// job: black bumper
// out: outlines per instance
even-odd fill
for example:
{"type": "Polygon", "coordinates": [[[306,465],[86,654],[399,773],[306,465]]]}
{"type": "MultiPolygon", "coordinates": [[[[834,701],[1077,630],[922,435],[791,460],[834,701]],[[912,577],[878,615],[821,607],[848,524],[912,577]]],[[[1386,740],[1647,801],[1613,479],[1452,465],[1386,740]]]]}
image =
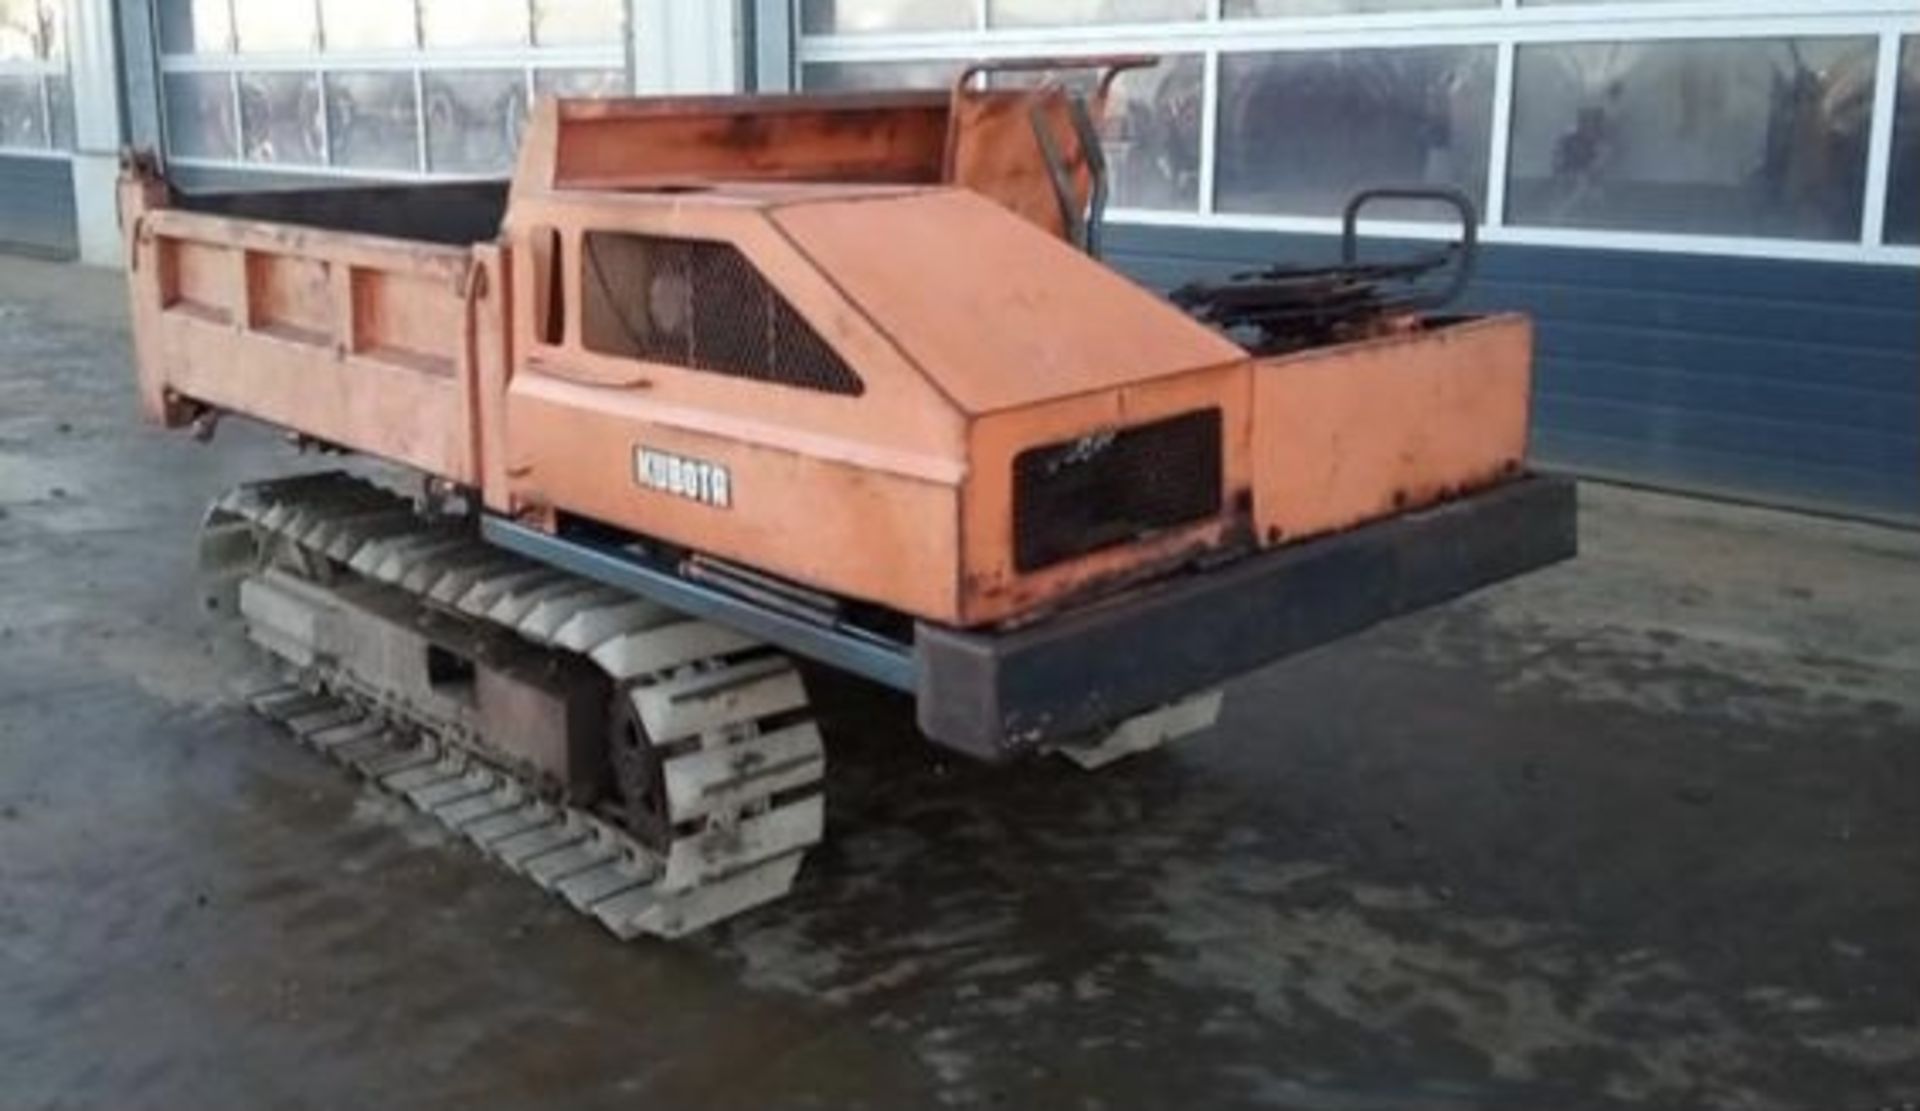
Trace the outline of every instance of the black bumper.
{"type": "Polygon", "coordinates": [[[579,529],[556,537],[493,515],[483,519],[483,534],[497,545],[659,601],[690,615],[730,624],[795,654],[916,695],[920,728],[933,741],[984,760],[1002,760],[1051,740],[1066,739],[1159,706],[1376,624],[1573,556],[1576,551],[1575,492],[1569,480],[1533,476],[1426,510],[1159,584],[1013,633],[971,632],[920,623],[911,646],[824,619],[809,619],[680,575],[673,565],[650,562],[621,543],[579,529]]]}
{"type": "Polygon", "coordinates": [[[929,739],[980,758],[997,761],[1052,739],[1071,737],[1159,706],[1371,626],[1576,555],[1576,493],[1570,479],[1529,477],[1434,508],[1267,553],[1206,573],[1193,575],[1013,633],[971,632],[921,624],[914,648],[919,725],[929,739]]]}

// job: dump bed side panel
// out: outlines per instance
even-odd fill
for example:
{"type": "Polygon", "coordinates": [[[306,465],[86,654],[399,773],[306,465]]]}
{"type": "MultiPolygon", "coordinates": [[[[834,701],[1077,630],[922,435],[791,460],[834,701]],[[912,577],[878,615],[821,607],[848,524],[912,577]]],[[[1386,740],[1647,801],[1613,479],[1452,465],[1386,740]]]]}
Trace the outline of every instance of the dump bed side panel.
{"type": "Polygon", "coordinates": [[[149,415],[169,424],[181,423],[208,409],[238,413],[465,484],[477,483],[480,471],[473,417],[476,342],[500,344],[501,334],[475,335],[476,312],[501,290],[477,279],[474,258],[466,249],[212,216],[159,207],[135,184],[126,196],[133,235],[131,288],[142,389],[149,415]]]}

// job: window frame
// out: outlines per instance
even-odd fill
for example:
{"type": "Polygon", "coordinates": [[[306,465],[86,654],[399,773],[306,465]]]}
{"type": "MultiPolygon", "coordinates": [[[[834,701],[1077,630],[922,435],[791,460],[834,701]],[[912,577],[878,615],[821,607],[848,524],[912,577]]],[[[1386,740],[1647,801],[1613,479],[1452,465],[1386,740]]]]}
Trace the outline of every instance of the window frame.
{"type": "MultiPolygon", "coordinates": [[[[56,139],[63,131],[55,126],[55,107],[51,84],[58,80],[65,80],[72,86],[67,47],[71,32],[71,6],[68,0],[52,0],[62,24],[57,51],[45,57],[26,59],[0,59],[0,77],[31,79],[37,92],[38,116],[43,144],[36,146],[0,144],[0,157],[69,161],[72,156],[72,125],[64,129],[68,145],[56,145],[56,139]]],[[[69,92],[69,111],[71,111],[71,96],[69,92]]]]}
{"type": "MultiPolygon", "coordinates": [[[[1490,243],[1920,266],[1920,247],[1888,243],[1884,237],[1902,43],[1920,32],[1920,11],[1908,0],[1606,0],[1530,5],[1524,0],[1499,0],[1491,6],[1442,10],[1251,18],[1227,17],[1224,0],[1208,0],[1204,18],[1189,21],[1034,28],[990,28],[986,18],[988,0],[974,0],[974,28],[964,31],[814,35],[803,32],[799,0],[791,0],[794,79],[803,89],[806,66],[817,63],[901,62],[1133,52],[1201,55],[1204,65],[1198,204],[1191,210],[1112,208],[1110,220],[1142,226],[1332,234],[1339,231],[1338,218],[1217,212],[1220,58],[1227,54],[1460,45],[1491,46],[1497,51],[1482,238],[1490,243]],[[1652,231],[1542,227],[1508,222],[1507,199],[1511,170],[1514,79],[1517,50],[1525,46],[1593,42],[1771,39],[1800,37],[1860,37],[1877,42],[1877,65],[1867,145],[1861,233],[1857,240],[1836,241],[1652,231]]],[[[1369,219],[1370,234],[1433,240],[1450,234],[1445,224],[1369,219]]]]}
{"type": "MultiPolygon", "coordinates": [[[[553,71],[600,70],[621,72],[623,87],[631,87],[632,78],[625,32],[615,41],[590,45],[540,46],[533,41],[536,0],[518,0],[527,20],[525,42],[510,46],[435,48],[421,45],[422,15],[417,0],[394,0],[414,6],[416,33],[413,47],[328,50],[322,0],[290,0],[313,8],[317,40],[313,49],[294,52],[241,52],[231,40],[221,48],[197,53],[160,52],[160,77],[189,74],[225,76],[233,99],[235,159],[174,155],[169,121],[162,103],[161,127],[170,162],[187,167],[220,171],[282,174],[386,182],[499,180],[512,170],[511,164],[495,172],[450,172],[431,169],[425,82],[427,74],[444,71],[494,71],[518,74],[528,106],[536,100],[540,74],[553,71]],[[411,76],[414,107],[415,152],[411,169],[365,167],[336,164],[331,128],[329,74],[397,71],[411,76]],[[302,72],[318,82],[320,99],[318,145],[322,158],[316,163],[284,163],[248,160],[241,111],[241,79],[244,74],[302,72]]],[[[237,27],[232,18],[234,0],[227,0],[230,26],[237,27]]]]}

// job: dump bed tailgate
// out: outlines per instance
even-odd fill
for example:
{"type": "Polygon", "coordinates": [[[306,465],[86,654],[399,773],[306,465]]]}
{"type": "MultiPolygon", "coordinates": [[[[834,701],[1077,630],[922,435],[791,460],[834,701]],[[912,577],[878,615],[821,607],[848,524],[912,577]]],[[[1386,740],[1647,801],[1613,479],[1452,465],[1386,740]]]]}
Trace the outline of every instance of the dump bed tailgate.
{"type": "Polygon", "coordinates": [[[477,483],[480,472],[473,418],[476,363],[505,345],[504,327],[481,275],[486,268],[474,249],[204,214],[168,207],[160,196],[135,192],[122,200],[132,234],[130,284],[143,398],[151,416],[175,426],[209,408],[242,414],[298,431],[311,438],[392,460],[460,483],[477,483]]]}

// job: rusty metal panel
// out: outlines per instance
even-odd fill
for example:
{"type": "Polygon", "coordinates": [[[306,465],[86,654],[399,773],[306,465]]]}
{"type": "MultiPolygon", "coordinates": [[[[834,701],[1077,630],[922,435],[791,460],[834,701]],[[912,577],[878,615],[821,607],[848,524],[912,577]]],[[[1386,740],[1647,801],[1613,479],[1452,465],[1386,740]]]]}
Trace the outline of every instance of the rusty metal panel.
{"type": "Polygon", "coordinates": [[[526,509],[544,505],[675,542],[825,591],[860,597],[911,612],[956,619],[959,545],[956,483],[943,483],[815,453],[770,446],[739,414],[713,413],[693,428],[683,412],[651,402],[645,391],[611,390],[538,375],[521,375],[512,384],[509,409],[513,454],[509,469],[517,506],[526,509]],[[647,471],[649,458],[669,461],[682,474],[705,468],[702,480],[661,480],[647,471]],[[713,467],[724,473],[724,493],[712,478],[713,467]]]}
{"type": "Polygon", "coordinates": [[[910,195],[882,202],[810,201],[780,206],[772,216],[777,224],[878,323],[961,410],[978,415],[1241,361],[1246,352],[1148,291],[985,199],[962,191],[910,195]]]}
{"type": "Polygon", "coordinates": [[[144,406],[155,419],[178,425],[210,410],[243,414],[463,483],[478,480],[478,455],[472,420],[473,302],[482,296],[467,251],[207,216],[156,207],[166,199],[157,182],[135,178],[123,184],[122,200],[131,228],[133,315],[144,406]]]}
{"type": "Polygon", "coordinates": [[[851,96],[756,96],[575,100],[542,103],[526,136],[522,167],[530,155],[545,167],[535,180],[555,189],[619,189],[673,181],[754,180],[931,183],[941,180],[949,104],[942,94],[888,94],[851,96]]]}
{"type": "Polygon", "coordinates": [[[1257,362],[1252,372],[1254,407],[1255,511],[1260,537],[1267,544],[1295,541],[1429,505],[1493,483],[1519,471],[1526,457],[1532,338],[1529,322],[1518,316],[1501,316],[1442,325],[1410,334],[1314,350],[1257,362]]]}

